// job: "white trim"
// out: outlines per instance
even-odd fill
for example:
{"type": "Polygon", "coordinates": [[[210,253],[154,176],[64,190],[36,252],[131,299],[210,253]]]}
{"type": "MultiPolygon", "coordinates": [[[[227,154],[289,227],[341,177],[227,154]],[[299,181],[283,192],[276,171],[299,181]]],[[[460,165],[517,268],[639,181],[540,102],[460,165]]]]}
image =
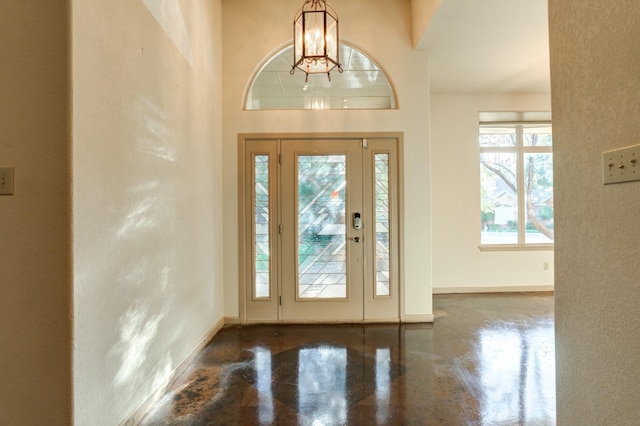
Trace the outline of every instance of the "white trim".
{"type": "Polygon", "coordinates": [[[373,319],[366,319],[362,321],[362,324],[399,324],[401,319],[397,318],[375,318],[373,319]]]}
{"type": "Polygon", "coordinates": [[[490,252],[491,251],[553,251],[554,247],[553,243],[549,244],[480,244],[478,247],[480,251],[490,252]]]}
{"type": "Polygon", "coordinates": [[[239,325],[240,323],[240,317],[238,316],[232,316],[234,317],[228,316],[223,317],[224,323],[225,326],[232,325],[239,325]]]}
{"type": "Polygon", "coordinates": [[[460,286],[446,287],[433,287],[432,292],[435,294],[450,294],[473,293],[498,293],[521,292],[554,292],[554,285],[531,285],[529,286],[491,286],[469,287],[460,286]]]}
{"type": "Polygon", "coordinates": [[[178,365],[174,369],[170,375],[147,399],[124,420],[120,424],[120,426],[131,426],[139,424],[150,408],[158,402],[170,384],[181,375],[201,351],[225,325],[225,318],[221,318],[205,335],[178,365]]]}
{"type": "Polygon", "coordinates": [[[433,314],[405,314],[403,323],[433,323],[435,318],[433,314]]]}
{"type": "Polygon", "coordinates": [[[284,323],[277,319],[267,319],[263,320],[257,319],[253,319],[249,320],[246,320],[242,325],[250,326],[257,325],[276,325],[284,323]]]}
{"type": "Polygon", "coordinates": [[[398,324],[400,321],[396,318],[394,319],[376,319],[362,320],[358,319],[348,320],[350,319],[342,320],[329,321],[325,320],[300,320],[296,319],[292,320],[284,320],[277,322],[252,322],[251,325],[264,324],[275,324],[298,325],[330,325],[353,324],[398,324]]]}
{"type": "Polygon", "coordinates": [[[537,111],[479,111],[479,122],[480,126],[493,126],[503,124],[544,124],[551,125],[552,117],[551,111],[546,111],[541,110],[537,111]]]}
{"type": "MultiPolygon", "coordinates": [[[[293,320],[249,320],[245,325],[284,325],[282,324],[291,325],[329,325],[352,324],[398,324],[404,322],[397,318],[379,318],[381,319],[351,320],[337,320],[333,321],[319,320],[301,320],[297,319],[293,320]]],[[[424,322],[426,321],[419,320],[411,322],[424,322]]]]}

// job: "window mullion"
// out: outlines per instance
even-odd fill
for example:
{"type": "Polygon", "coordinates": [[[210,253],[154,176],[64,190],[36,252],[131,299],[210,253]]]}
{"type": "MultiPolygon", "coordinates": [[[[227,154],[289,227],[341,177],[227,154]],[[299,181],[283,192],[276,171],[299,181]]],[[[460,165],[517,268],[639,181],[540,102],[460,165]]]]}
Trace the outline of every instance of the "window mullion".
{"type": "Polygon", "coordinates": [[[525,146],[527,147],[523,147],[523,152],[526,153],[550,153],[554,152],[552,147],[544,146],[525,146]]]}
{"type": "Polygon", "coordinates": [[[518,214],[518,245],[525,245],[526,220],[525,196],[524,159],[524,152],[523,129],[523,125],[516,125],[516,144],[517,156],[516,160],[517,178],[517,192],[518,214]]]}
{"type": "Polygon", "coordinates": [[[504,147],[480,147],[480,153],[514,153],[516,149],[512,146],[508,146],[504,147]]]}

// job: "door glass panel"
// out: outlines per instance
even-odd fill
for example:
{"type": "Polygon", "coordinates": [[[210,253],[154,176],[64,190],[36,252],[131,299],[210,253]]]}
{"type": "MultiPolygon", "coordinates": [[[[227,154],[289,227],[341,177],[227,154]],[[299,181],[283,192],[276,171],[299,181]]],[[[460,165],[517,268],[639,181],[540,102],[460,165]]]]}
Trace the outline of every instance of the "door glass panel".
{"type": "Polygon", "coordinates": [[[298,298],[346,298],[347,294],[346,281],[346,223],[345,219],[346,205],[346,155],[300,155],[298,159],[297,189],[298,193],[297,206],[298,232],[297,237],[298,281],[298,298]]]}
{"type": "Polygon", "coordinates": [[[383,153],[381,154],[375,154],[374,165],[374,182],[376,241],[375,253],[376,259],[376,288],[375,292],[376,296],[390,296],[390,278],[389,215],[390,211],[389,190],[389,154],[383,153]]]}
{"type": "Polygon", "coordinates": [[[255,298],[268,298],[270,295],[270,246],[269,223],[269,155],[255,155],[254,160],[254,227],[255,231],[254,248],[254,292],[255,298]]]}

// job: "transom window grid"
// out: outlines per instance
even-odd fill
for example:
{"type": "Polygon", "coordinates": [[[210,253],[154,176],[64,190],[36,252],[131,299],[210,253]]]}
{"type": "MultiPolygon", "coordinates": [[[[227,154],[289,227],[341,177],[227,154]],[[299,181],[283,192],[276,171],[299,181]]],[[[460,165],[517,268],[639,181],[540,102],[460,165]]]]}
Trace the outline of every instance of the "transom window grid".
{"type": "Polygon", "coordinates": [[[481,248],[534,247],[544,248],[553,246],[553,197],[551,122],[537,122],[535,123],[481,123],[479,140],[480,152],[481,196],[481,248]]]}
{"type": "Polygon", "coordinates": [[[330,81],[325,74],[310,75],[307,82],[305,74],[301,72],[291,75],[291,59],[293,55],[293,46],[289,46],[272,56],[259,71],[250,85],[245,104],[246,110],[358,109],[397,109],[396,96],[389,80],[380,66],[371,58],[359,50],[344,43],[340,43],[340,56],[344,73],[332,73],[330,81]]]}

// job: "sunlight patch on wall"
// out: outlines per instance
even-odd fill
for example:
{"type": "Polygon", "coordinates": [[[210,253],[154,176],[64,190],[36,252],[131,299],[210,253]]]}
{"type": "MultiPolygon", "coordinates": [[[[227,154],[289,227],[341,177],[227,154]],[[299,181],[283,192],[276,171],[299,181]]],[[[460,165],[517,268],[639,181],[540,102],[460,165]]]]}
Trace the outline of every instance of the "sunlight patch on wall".
{"type": "MultiPolygon", "coordinates": [[[[174,297],[167,293],[170,277],[170,268],[164,268],[158,272],[156,277],[148,270],[149,262],[143,260],[139,265],[131,267],[138,269],[138,272],[125,274],[126,278],[134,280],[141,276],[149,276],[156,285],[157,290],[151,293],[156,302],[137,300],[133,301],[127,310],[123,312],[118,321],[118,341],[108,352],[108,363],[115,368],[111,382],[113,391],[127,396],[119,406],[117,410],[126,410],[124,403],[132,398],[142,390],[142,394],[148,394],[167,385],[175,365],[170,350],[157,354],[158,342],[174,301],[174,297]],[[162,303],[158,310],[153,308],[158,302],[162,303]]],[[[140,284],[132,281],[127,283],[127,287],[140,284]]],[[[174,339],[168,339],[164,338],[170,345],[174,339]]]]}
{"type": "Polygon", "coordinates": [[[182,55],[192,68],[194,68],[194,63],[190,40],[185,20],[177,0],[142,0],[145,5],[172,41],[182,55]]]}
{"type": "Polygon", "coordinates": [[[172,163],[177,162],[177,140],[175,132],[169,122],[170,118],[165,111],[147,97],[139,94],[135,104],[136,108],[135,112],[138,123],[137,138],[138,145],[141,152],[154,156],[172,163]]]}
{"type": "Polygon", "coordinates": [[[141,200],[138,204],[127,216],[124,222],[117,232],[118,237],[125,237],[130,236],[133,231],[141,231],[147,229],[151,229],[155,227],[156,222],[152,217],[150,213],[161,206],[161,202],[160,197],[155,197],[155,199],[151,197],[147,199],[141,200]]]}
{"type": "Polygon", "coordinates": [[[120,358],[120,367],[114,379],[114,384],[121,386],[127,384],[143,365],[146,360],[148,351],[157,333],[160,322],[165,315],[149,315],[148,308],[139,306],[129,309],[127,313],[121,318],[119,326],[120,336],[120,342],[113,348],[113,353],[120,358]]]}

